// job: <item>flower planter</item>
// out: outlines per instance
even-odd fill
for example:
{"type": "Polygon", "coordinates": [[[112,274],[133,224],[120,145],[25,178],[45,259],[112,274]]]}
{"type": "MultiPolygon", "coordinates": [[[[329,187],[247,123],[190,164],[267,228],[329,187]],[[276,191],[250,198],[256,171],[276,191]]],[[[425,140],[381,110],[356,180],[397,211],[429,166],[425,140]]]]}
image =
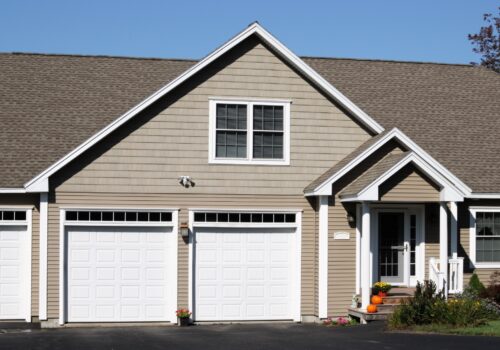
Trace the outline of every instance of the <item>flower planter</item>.
{"type": "Polygon", "coordinates": [[[178,326],[183,327],[189,326],[190,322],[190,319],[188,318],[178,318],[178,323],[177,321],[178,326]]]}
{"type": "Polygon", "coordinates": [[[379,291],[378,294],[378,296],[382,298],[387,297],[387,293],[385,292],[379,291]]]}

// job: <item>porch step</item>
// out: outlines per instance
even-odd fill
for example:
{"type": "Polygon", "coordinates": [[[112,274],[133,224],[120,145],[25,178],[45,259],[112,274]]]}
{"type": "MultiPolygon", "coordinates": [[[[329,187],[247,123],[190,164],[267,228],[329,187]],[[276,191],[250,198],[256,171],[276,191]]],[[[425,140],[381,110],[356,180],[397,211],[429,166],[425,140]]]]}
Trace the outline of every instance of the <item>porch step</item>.
{"type": "Polygon", "coordinates": [[[369,313],[361,309],[357,308],[348,308],[348,315],[359,319],[361,323],[366,323],[370,321],[383,321],[388,319],[388,317],[394,312],[391,310],[384,310],[380,309],[377,313],[369,313]]]}

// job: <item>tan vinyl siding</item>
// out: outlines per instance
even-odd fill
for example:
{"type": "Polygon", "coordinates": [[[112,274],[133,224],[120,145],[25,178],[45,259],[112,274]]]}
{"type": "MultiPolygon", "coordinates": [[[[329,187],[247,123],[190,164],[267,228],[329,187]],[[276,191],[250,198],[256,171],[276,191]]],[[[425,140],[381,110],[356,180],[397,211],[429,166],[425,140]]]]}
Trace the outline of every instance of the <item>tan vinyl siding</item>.
{"type": "Polygon", "coordinates": [[[2,194],[0,197],[0,206],[8,207],[9,206],[33,206],[32,217],[32,245],[31,256],[32,262],[31,267],[32,271],[31,272],[32,276],[31,281],[31,309],[32,317],[38,317],[39,295],[39,194],[2,194]]]}
{"type": "MultiPolygon", "coordinates": [[[[57,195],[57,205],[52,200],[49,206],[49,231],[48,318],[58,318],[59,268],[59,208],[66,206],[86,206],[127,207],[133,208],[148,207],[180,208],[179,222],[188,222],[188,208],[281,208],[303,209],[302,220],[302,315],[314,315],[316,306],[315,287],[316,272],[312,273],[316,268],[316,250],[317,240],[315,232],[315,215],[314,205],[302,196],[290,196],[218,195],[190,194],[150,194],[144,195],[127,193],[113,194],[105,194],[62,193],[57,195]]],[[[178,263],[178,301],[179,307],[188,307],[188,244],[179,236],[178,263]]]]}
{"type": "Polygon", "coordinates": [[[356,291],[356,231],[355,224],[349,224],[347,220],[347,212],[355,213],[355,205],[351,203],[345,207],[337,197],[335,203],[330,203],[328,215],[328,284],[328,316],[346,316],[347,310],[351,303],[352,296],[356,291]],[[334,240],[334,232],[348,232],[350,236],[349,240],[334,240]]]}
{"type": "Polygon", "coordinates": [[[116,143],[109,148],[101,146],[98,152],[103,152],[64,182],[56,191],[87,192],[178,193],[182,190],[177,180],[180,175],[190,175],[196,182],[196,187],[191,189],[192,193],[301,195],[304,187],[363,142],[369,138],[369,134],[314,87],[260,43],[250,39],[224,60],[228,63],[218,63],[201,76],[196,77],[174,97],[165,99],[161,104],[165,106],[143,117],[141,122],[117,136],[116,143]],[[218,165],[208,164],[208,115],[209,97],[215,96],[291,100],[291,147],[290,166],[218,165]]]}
{"type": "Polygon", "coordinates": [[[427,203],[425,206],[425,278],[428,279],[429,277],[429,259],[432,257],[439,259],[440,254],[439,253],[439,234],[439,203],[427,203]]]}
{"type": "Polygon", "coordinates": [[[496,271],[500,271],[500,269],[488,268],[478,268],[474,269],[471,265],[469,257],[470,247],[470,216],[469,207],[500,207],[500,200],[481,200],[477,201],[467,200],[463,203],[460,203],[458,207],[459,220],[458,224],[459,232],[459,237],[458,256],[465,256],[464,263],[464,268],[465,272],[464,277],[464,285],[466,285],[473,273],[477,274],[482,283],[486,285],[489,283],[491,274],[496,271]]]}
{"type": "Polygon", "coordinates": [[[391,178],[382,184],[380,186],[380,201],[403,201],[422,202],[439,201],[440,197],[439,189],[419,171],[412,166],[404,168],[391,178]]]}

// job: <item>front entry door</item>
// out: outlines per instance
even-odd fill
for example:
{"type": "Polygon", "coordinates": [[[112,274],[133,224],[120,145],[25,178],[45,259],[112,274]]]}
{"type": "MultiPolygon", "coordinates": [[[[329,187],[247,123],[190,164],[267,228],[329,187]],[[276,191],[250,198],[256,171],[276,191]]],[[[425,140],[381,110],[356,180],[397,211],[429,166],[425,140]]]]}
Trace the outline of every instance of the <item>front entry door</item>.
{"type": "Polygon", "coordinates": [[[405,263],[407,255],[408,241],[405,234],[405,212],[379,212],[378,223],[379,255],[379,277],[381,281],[388,282],[396,285],[405,283],[405,263]]]}

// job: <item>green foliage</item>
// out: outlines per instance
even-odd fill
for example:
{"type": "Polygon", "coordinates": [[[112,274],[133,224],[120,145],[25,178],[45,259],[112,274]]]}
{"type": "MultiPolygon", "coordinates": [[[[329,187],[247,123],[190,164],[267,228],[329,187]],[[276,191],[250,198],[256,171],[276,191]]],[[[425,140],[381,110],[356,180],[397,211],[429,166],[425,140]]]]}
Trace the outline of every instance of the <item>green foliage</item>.
{"type": "Polygon", "coordinates": [[[500,305],[500,272],[496,271],[491,274],[490,279],[489,285],[486,288],[483,293],[480,294],[481,297],[486,298],[491,300],[497,304],[500,305]]]}
{"type": "Polygon", "coordinates": [[[396,329],[409,327],[410,326],[432,323],[432,320],[435,319],[437,310],[441,309],[440,305],[446,301],[442,292],[443,291],[438,292],[435,283],[431,281],[426,281],[422,284],[417,282],[416,290],[413,298],[403,302],[395,311],[389,319],[389,326],[396,329]]]}
{"type": "Polygon", "coordinates": [[[405,302],[395,310],[394,314],[389,318],[389,327],[393,329],[399,329],[424,325],[446,325],[453,327],[475,326],[484,324],[491,320],[498,319],[500,315],[497,308],[488,300],[480,298],[473,288],[454,298],[446,300],[442,292],[437,292],[435,284],[431,281],[427,281],[423,284],[417,284],[416,292],[413,298],[405,302]]]}
{"type": "Polygon", "coordinates": [[[484,285],[480,280],[477,274],[475,272],[471,277],[469,282],[468,285],[469,290],[473,293],[477,295],[483,295],[486,289],[484,285]]]}

